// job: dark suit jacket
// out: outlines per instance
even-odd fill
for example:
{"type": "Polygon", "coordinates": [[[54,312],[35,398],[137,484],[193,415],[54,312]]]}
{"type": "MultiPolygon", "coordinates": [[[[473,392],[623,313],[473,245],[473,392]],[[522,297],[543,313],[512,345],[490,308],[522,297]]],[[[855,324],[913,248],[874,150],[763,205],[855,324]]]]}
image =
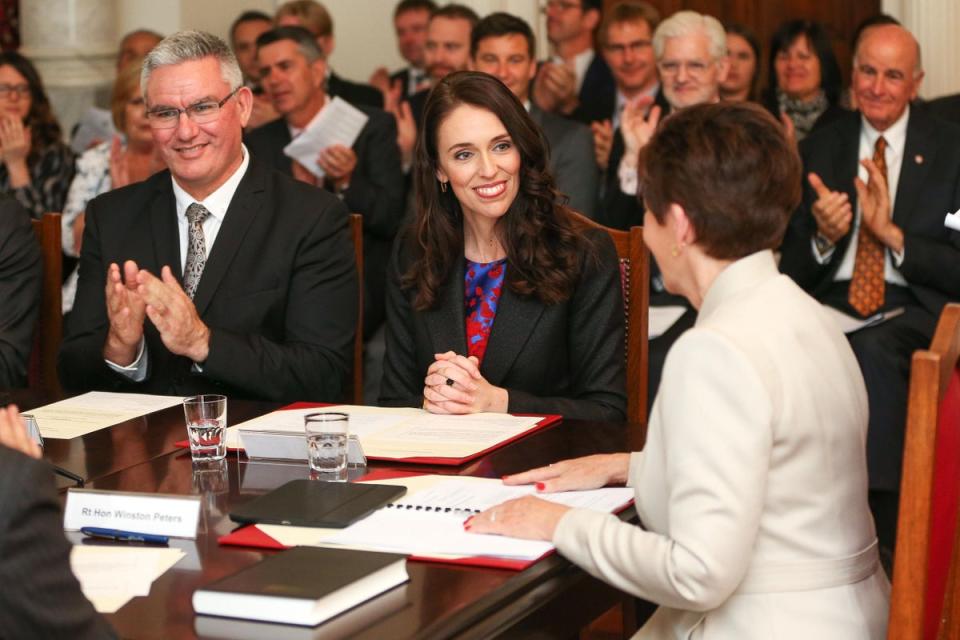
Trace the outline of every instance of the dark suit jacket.
{"type": "Polygon", "coordinates": [[[960,94],[956,94],[941,97],[923,104],[921,108],[925,109],[931,114],[951,122],[960,123],[960,94]]]}
{"type": "Polygon", "coordinates": [[[108,368],[101,354],[108,330],[104,293],[105,275],[110,263],[131,259],[155,275],[167,264],[179,280],[182,276],[175,203],[170,173],[164,170],[145,181],[96,197],[87,207],[77,296],[60,353],[60,376],[65,386],[74,389],[112,389],[182,395],[212,393],[285,401],[304,400],[339,401],[342,381],[349,368],[356,318],[357,282],[345,208],[334,196],[269,169],[253,156],[232,200],[207,261],[193,301],[200,316],[211,330],[209,353],[200,373],[193,372],[191,360],[168,352],[149,318],[144,323],[149,366],[146,381],[137,384],[108,368]]]}
{"type": "Polygon", "coordinates": [[[54,486],[52,470],[46,463],[0,445],[0,544],[0,585],[0,635],[4,638],[66,638],[82,640],[116,637],[114,632],[83,595],[69,565],[70,545],[64,536],[61,510],[54,486]]]}
{"type": "Polygon", "coordinates": [[[569,206],[591,218],[595,218],[599,183],[599,169],[596,164],[591,131],[587,126],[544,111],[531,102],[530,116],[542,129],[549,144],[549,166],[560,191],[569,196],[569,206]]]}
{"type": "MultiPolygon", "coordinates": [[[[365,335],[380,325],[384,318],[384,298],[386,271],[391,245],[404,215],[404,182],[399,151],[396,145],[396,125],[393,118],[381,110],[359,106],[370,118],[352,147],[357,156],[357,164],[348,187],[341,196],[350,213],[358,213],[363,216],[364,238],[364,280],[366,293],[364,311],[365,335]]],[[[248,133],[244,139],[252,155],[288,175],[292,174],[292,161],[282,150],[291,140],[289,129],[284,119],[280,118],[248,133]]]]}
{"type": "Polygon", "coordinates": [[[612,73],[600,52],[598,50],[586,71],[579,95],[579,104],[570,117],[588,125],[592,122],[610,118],[615,108],[616,102],[616,85],[612,73]]]}
{"type": "MultiPolygon", "coordinates": [[[[621,191],[618,173],[618,168],[625,151],[625,144],[619,126],[614,133],[610,156],[607,169],[603,175],[603,188],[597,220],[603,225],[622,230],[626,230],[633,226],[642,225],[643,217],[643,208],[636,196],[627,194],[621,191]]],[[[672,110],[664,95],[662,85],[654,97],[654,105],[661,108],[660,118],[661,122],[672,110]]]]}
{"type": "MultiPolygon", "coordinates": [[[[504,285],[481,371],[488,383],[508,389],[510,413],[556,413],[572,419],[624,420],[625,413],[623,305],[617,256],[607,233],[593,229],[584,235],[598,248],[599,263],[588,263],[570,300],[547,307],[535,297],[520,297],[504,285]]],[[[393,255],[388,282],[386,352],[380,399],[381,406],[421,406],[424,377],[436,354],[451,350],[459,354],[467,354],[464,303],[464,260],[458,260],[435,308],[420,312],[412,308],[413,292],[401,289],[400,276],[411,264],[405,235],[393,255]]]]}
{"type": "MultiPolygon", "coordinates": [[[[960,127],[927,115],[918,109],[912,109],[909,117],[904,154],[893,211],[893,220],[904,232],[904,260],[899,270],[922,306],[937,316],[947,300],[960,299],[960,232],[944,228],[944,215],[960,208],[960,127]]],[[[857,205],[853,179],[857,174],[861,120],[860,113],[849,112],[810,135],[800,145],[805,175],[816,172],[828,188],[847,193],[853,207],[857,205]]],[[[821,266],[814,258],[811,240],[816,231],[816,224],[810,209],[817,197],[805,178],[803,203],[793,216],[782,246],[781,269],[816,297],[823,295],[830,286],[850,242],[850,234],[840,240],[829,261],[821,266]]]]}
{"type": "Polygon", "coordinates": [[[0,389],[26,386],[28,362],[32,346],[32,339],[38,316],[42,278],[42,266],[39,245],[32,229],[29,214],[14,198],[0,195],[0,389]]]}
{"type": "Polygon", "coordinates": [[[383,95],[378,89],[366,84],[355,83],[340,77],[332,72],[327,81],[327,93],[331,96],[338,96],[355,106],[364,106],[382,109],[383,105],[383,95]]]}

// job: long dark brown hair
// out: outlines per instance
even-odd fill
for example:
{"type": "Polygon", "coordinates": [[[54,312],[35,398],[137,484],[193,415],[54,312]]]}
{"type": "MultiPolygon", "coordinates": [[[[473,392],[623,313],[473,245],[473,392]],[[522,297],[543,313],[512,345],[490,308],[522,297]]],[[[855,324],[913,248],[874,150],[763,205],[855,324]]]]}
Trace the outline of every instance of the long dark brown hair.
{"type": "MultiPolygon", "coordinates": [[[[437,143],[440,126],[457,107],[465,104],[487,110],[500,118],[520,155],[519,190],[506,214],[497,221],[496,231],[507,256],[506,286],[521,297],[534,295],[547,305],[564,301],[571,296],[580,274],[583,244],[590,242],[581,233],[547,169],[548,147],[541,131],[512,92],[496,78],[484,73],[464,71],[450,74],[432,89],[424,108],[421,131],[415,151],[414,178],[416,213],[409,239],[412,262],[402,278],[402,287],[416,290],[414,308],[424,310],[433,307],[457,260],[462,260],[464,247],[462,209],[452,189],[442,192],[436,174],[438,163],[437,143]]],[[[597,255],[591,243],[589,255],[597,255]]]]}
{"type": "Polygon", "coordinates": [[[62,134],[60,126],[54,115],[39,74],[33,65],[27,58],[15,51],[0,52],[0,66],[8,65],[12,67],[25,78],[30,88],[31,98],[31,107],[24,121],[25,125],[30,127],[31,143],[30,158],[34,159],[42,151],[49,147],[62,141],[62,134]]]}

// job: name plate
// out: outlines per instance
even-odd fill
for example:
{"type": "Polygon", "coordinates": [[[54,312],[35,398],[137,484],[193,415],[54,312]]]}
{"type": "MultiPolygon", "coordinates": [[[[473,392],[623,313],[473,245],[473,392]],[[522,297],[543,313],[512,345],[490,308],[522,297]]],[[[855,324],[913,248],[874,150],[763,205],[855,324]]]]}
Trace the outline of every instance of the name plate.
{"type": "MultiPolygon", "coordinates": [[[[248,430],[240,429],[239,432],[244,451],[250,460],[287,460],[306,461],[308,457],[308,450],[305,436],[303,432],[248,430]]],[[[361,443],[355,435],[349,435],[347,442],[347,459],[348,465],[366,465],[366,460],[361,443]]]]}
{"type": "Polygon", "coordinates": [[[200,510],[200,497],[119,492],[72,488],[68,490],[64,512],[64,530],[72,531],[86,527],[98,527],[133,532],[192,539],[196,539],[200,510]]]}

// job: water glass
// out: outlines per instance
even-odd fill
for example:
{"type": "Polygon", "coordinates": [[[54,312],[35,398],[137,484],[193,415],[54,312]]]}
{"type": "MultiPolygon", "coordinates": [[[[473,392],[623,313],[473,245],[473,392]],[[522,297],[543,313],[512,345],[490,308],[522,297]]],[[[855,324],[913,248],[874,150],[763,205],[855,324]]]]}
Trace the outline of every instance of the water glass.
{"type": "Polygon", "coordinates": [[[227,398],[221,395],[207,394],[186,398],[183,403],[192,459],[198,461],[223,459],[226,454],[227,398]]]}
{"type": "Polygon", "coordinates": [[[37,422],[34,416],[29,414],[21,414],[21,420],[28,435],[37,445],[43,448],[44,444],[37,422]]]}
{"type": "Polygon", "coordinates": [[[312,475],[321,479],[335,481],[347,481],[347,459],[349,428],[349,414],[333,412],[310,413],[304,417],[305,428],[308,450],[308,459],[312,475]]]}

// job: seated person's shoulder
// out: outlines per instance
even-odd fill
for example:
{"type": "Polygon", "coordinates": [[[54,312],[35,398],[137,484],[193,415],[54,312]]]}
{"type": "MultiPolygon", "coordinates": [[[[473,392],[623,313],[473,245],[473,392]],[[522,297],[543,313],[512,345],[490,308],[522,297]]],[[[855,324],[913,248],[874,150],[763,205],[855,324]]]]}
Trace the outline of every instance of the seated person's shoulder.
{"type": "Polygon", "coordinates": [[[273,209],[280,215],[299,218],[307,220],[316,220],[333,217],[338,219],[346,216],[348,212],[342,201],[330,192],[296,179],[276,169],[269,169],[269,180],[273,186],[270,190],[273,209]]]}

